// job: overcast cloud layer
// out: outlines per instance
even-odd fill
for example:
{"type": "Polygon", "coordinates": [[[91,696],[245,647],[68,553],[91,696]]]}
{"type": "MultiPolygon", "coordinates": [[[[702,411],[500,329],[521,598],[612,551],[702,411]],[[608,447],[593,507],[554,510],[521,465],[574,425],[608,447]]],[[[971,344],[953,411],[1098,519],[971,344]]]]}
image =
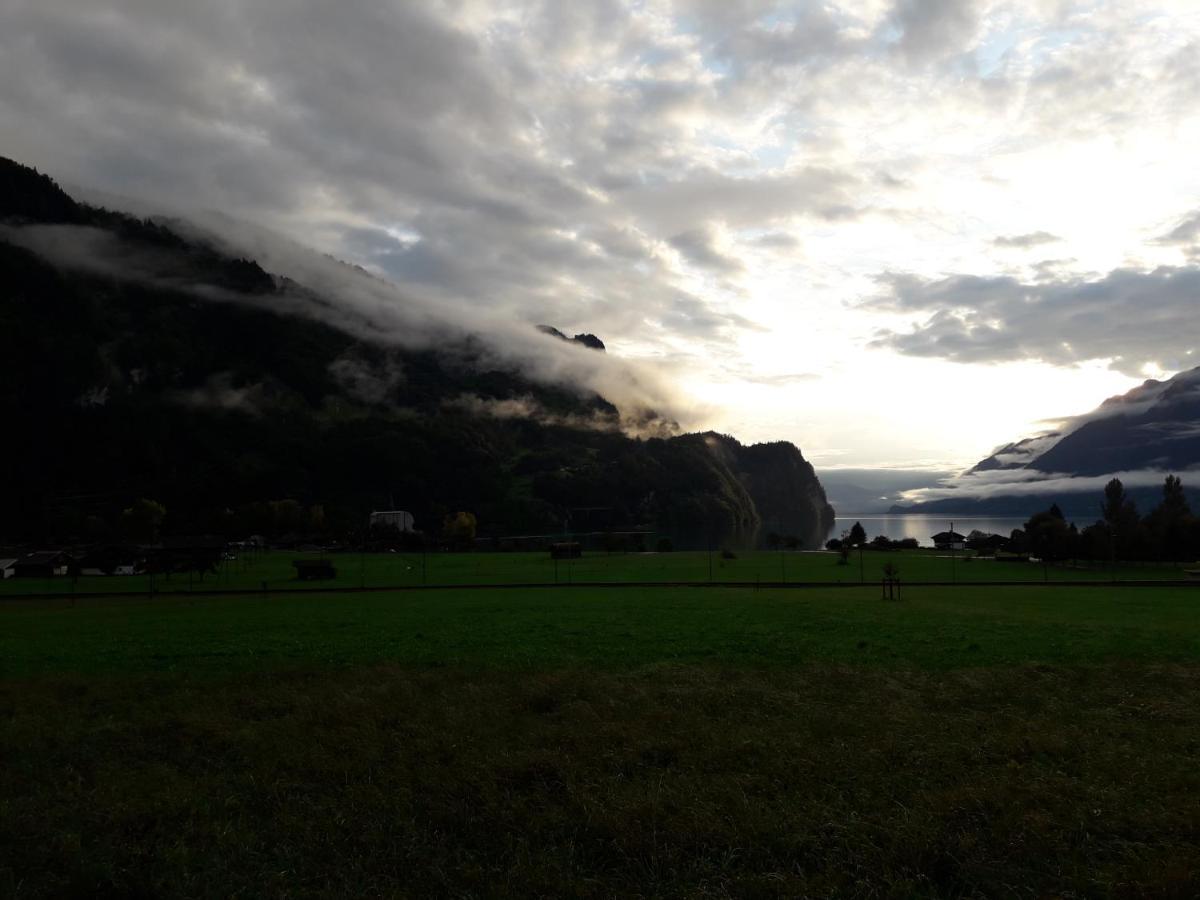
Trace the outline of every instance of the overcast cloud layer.
{"type": "Polygon", "coordinates": [[[214,209],[276,230],[398,282],[404,293],[463,321],[542,323],[599,334],[614,353],[648,362],[690,390],[695,405],[719,408],[709,423],[749,439],[790,438],[822,463],[969,461],[1041,418],[1086,410],[1142,375],[1190,367],[1197,339],[1189,318],[1200,292],[1200,179],[1192,150],[1200,141],[1200,14],[1192,0],[1141,2],[863,0],[842,3],[681,0],[674,2],[320,2],[300,0],[0,0],[0,152],[50,172],[70,187],[89,187],[179,210],[214,209]],[[935,411],[926,393],[941,383],[993,403],[935,411]]]}

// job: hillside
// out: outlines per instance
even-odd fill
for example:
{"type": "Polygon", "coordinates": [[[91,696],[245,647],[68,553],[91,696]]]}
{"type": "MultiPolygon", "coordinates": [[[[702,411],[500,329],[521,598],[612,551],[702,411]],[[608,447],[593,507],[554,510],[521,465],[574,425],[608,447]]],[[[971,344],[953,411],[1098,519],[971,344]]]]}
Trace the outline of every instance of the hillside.
{"type": "MultiPolygon", "coordinates": [[[[979,514],[1026,515],[1057,501],[1068,515],[1096,515],[1098,481],[1120,474],[1134,499],[1147,506],[1158,501],[1163,473],[1181,474],[1187,484],[1187,471],[1200,464],[1200,368],[1194,368],[1164,381],[1150,380],[1124,394],[1109,398],[1091,412],[1068,420],[1058,429],[1004,445],[949,484],[953,494],[930,502],[892,507],[894,512],[951,512],[979,514]],[[1004,477],[1019,488],[1006,493],[998,477],[1004,477]],[[1054,485],[1041,492],[1037,484],[1053,479],[1054,485]]],[[[1200,501],[1200,484],[1192,483],[1189,496],[1200,501]]]]}
{"type": "MultiPolygon", "coordinates": [[[[744,448],[730,437],[670,434],[670,423],[645,410],[623,410],[591,389],[528,374],[496,353],[483,337],[453,334],[425,346],[406,345],[338,324],[339,297],[315,295],[310,287],[176,227],[76,203],[46,176],[0,159],[0,401],[12,436],[0,452],[6,478],[0,540],[105,539],[117,533],[121,510],[143,496],[166,506],[165,532],[237,532],[264,527],[263,510],[288,499],[291,519],[273,526],[344,533],[360,528],[369,510],[399,506],[414,512],[419,527],[438,533],[444,515],[462,509],[477,515],[480,535],[532,534],[574,530],[646,529],[687,544],[753,542],[768,514],[811,543],[820,540],[833,516],[814,471],[790,443],[744,448]],[[641,438],[624,433],[633,416],[648,423],[641,438]],[[328,310],[324,318],[296,314],[299,307],[328,310]]],[[[534,334],[553,351],[590,356],[604,347],[595,335],[579,335],[557,351],[557,336],[534,334]]]]}

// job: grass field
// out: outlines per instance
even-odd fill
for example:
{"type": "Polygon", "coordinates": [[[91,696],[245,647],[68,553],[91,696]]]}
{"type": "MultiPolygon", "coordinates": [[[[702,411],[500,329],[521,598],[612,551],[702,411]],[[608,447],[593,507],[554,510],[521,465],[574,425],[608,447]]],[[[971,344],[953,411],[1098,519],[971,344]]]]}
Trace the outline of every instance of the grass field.
{"type": "Polygon", "coordinates": [[[789,590],[714,588],[440,590],[395,593],[5,601],[0,616],[0,896],[69,896],[1195,897],[1200,885],[1200,588],[1030,587],[909,588],[902,602],[880,601],[878,587],[789,590]]]}
{"type": "MultiPolygon", "coordinates": [[[[480,584],[543,584],[641,582],[755,582],[878,583],[886,562],[899,566],[902,581],[964,583],[1002,580],[1034,583],[1043,581],[1184,580],[1184,564],[1054,565],[1000,562],[926,550],[888,552],[868,550],[852,556],[849,565],[840,565],[837,553],[746,551],[724,560],[719,552],[634,553],[624,554],[586,553],[581,559],[555,562],[545,553],[333,554],[337,575],[333,582],[300,582],[291,561],[315,555],[272,550],[223,563],[220,571],[201,580],[195,575],[156,576],[152,587],[160,593],[223,589],[248,590],[341,587],[381,587],[480,584]]],[[[0,594],[133,591],[149,593],[152,585],[150,576],[96,577],[0,580],[0,594]]]]}

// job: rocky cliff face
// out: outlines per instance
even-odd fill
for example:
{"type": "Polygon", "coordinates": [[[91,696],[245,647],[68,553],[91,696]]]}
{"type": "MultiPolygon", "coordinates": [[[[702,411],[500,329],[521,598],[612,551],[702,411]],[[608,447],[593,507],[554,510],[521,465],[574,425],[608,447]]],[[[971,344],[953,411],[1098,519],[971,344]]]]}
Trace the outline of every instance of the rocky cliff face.
{"type": "Polygon", "coordinates": [[[711,434],[703,436],[736,477],[753,502],[758,518],[758,542],[769,532],[799,537],[807,548],[820,547],[833,524],[834,511],[813,468],[794,444],[783,441],[744,446],[730,436],[711,434]]]}

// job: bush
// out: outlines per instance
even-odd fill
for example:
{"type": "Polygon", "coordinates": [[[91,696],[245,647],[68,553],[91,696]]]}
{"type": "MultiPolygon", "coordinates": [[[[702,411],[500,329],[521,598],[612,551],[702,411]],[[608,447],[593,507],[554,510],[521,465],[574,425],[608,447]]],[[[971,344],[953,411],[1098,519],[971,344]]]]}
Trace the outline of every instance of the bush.
{"type": "Polygon", "coordinates": [[[723,548],[720,552],[721,554],[721,558],[725,560],[732,560],[738,558],[735,552],[727,548],[723,548]]]}
{"type": "Polygon", "coordinates": [[[661,553],[668,553],[673,552],[673,543],[670,538],[663,537],[658,540],[656,544],[656,552],[661,553]]]}

